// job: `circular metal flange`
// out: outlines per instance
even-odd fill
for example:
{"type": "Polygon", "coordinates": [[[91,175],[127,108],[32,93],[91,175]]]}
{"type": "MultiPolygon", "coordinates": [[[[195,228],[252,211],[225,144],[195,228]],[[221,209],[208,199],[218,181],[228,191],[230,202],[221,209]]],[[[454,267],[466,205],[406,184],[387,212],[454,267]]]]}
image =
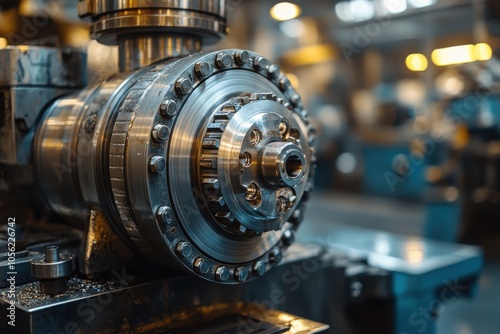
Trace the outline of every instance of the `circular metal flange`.
{"type": "MultiPolygon", "coordinates": [[[[120,222],[139,248],[152,259],[185,269],[207,280],[232,284],[256,278],[272,268],[280,260],[270,253],[284,250],[292,240],[293,232],[300,221],[295,218],[311,186],[313,152],[310,146],[307,120],[300,104],[293,105],[289,103],[295,92],[290,86],[284,91],[279,84],[284,77],[280,72],[270,78],[266,68],[257,69],[254,65],[257,54],[240,50],[226,50],[161,62],[144,69],[117,108],[106,150],[100,154],[109,157],[109,187],[112,192],[120,222]],[[217,119],[228,105],[234,106],[243,98],[239,111],[223,125],[217,125],[217,119]],[[251,180],[263,191],[266,198],[259,207],[252,207],[251,180]],[[217,208],[227,204],[229,212],[238,218],[239,226],[227,228],[219,222],[232,217],[217,208]],[[190,89],[184,90],[178,82],[183,79],[190,80],[190,89]],[[222,191],[216,199],[204,190],[222,191]],[[241,96],[245,92],[269,92],[264,94],[249,94],[241,96]],[[215,160],[211,160],[203,154],[215,154],[215,160]],[[158,129],[169,135],[159,136],[158,129]],[[216,171],[211,175],[206,174],[209,169],[216,171]],[[217,151],[209,151],[211,144],[217,151]],[[211,135],[215,141],[208,143],[211,135]]],[[[261,63],[268,62],[259,58],[261,63]]]]}
{"type": "Polygon", "coordinates": [[[225,230],[240,235],[253,235],[272,230],[279,230],[289,217],[298,203],[297,194],[302,195],[308,170],[309,161],[303,151],[309,146],[303,135],[301,139],[302,127],[294,116],[288,103],[272,94],[247,94],[231,100],[215,113],[212,122],[208,124],[199,157],[201,188],[211,206],[213,217],[225,230]],[[234,170],[237,173],[227,173],[234,170]]]}

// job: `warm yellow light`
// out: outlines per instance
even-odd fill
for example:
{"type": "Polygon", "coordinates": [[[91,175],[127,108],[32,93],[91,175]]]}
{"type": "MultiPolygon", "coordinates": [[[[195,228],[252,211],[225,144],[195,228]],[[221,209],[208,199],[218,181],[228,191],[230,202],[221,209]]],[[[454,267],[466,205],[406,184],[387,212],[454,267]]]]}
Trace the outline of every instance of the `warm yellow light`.
{"type": "Polygon", "coordinates": [[[428,67],[428,61],[425,55],[421,54],[411,54],[406,57],[406,61],[405,62],[408,69],[412,71],[425,71],[428,67]]]}
{"type": "Polygon", "coordinates": [[[492,55],[492,49],[488,44],[484,43],[480,43],[475,45],[472,44],[457,46],[434,50],[431,55],[432,60],[435,65],[440,66],[454,65],[468,63],[476,61],[483,61],[491,59],[492,55]]]}
{"type": "Polygon", "coordinates": [[[474,53],[474,45],[468,44],[469,45],[464,45],[445,48],[439,49],[434,50],[431,55],[432,60],[435,65],[439,66],[443,66],[460,64],[472,62],[476,60],[474,53]]]}
{"type": "Polygon", "coordinates": [[[474,53],[476,60],[481,61],[483,61],[491,59],[492,55],[492,50],[490,46],[486,43],[479,43],[474,46],[474,53]]]}
{"type": "Polygon", "coordinates": [[[290,51],[286,52],[283,56],[283,60],[287,63],[292,66],[302,66],[309,65],[331,61],[335,59],[337,55],[336,51],[331,45],[327,44],[320,44],[316,45],[313,45],[290,51]]]}
{"type": "Polygon", "coordinates": [[[0,49],[6,48],[8,44],[8,43],[7,39],[3,38],[0,38],[0,49]]]}
{"type": "Polygon", "coordinates": [[[270,11],[270,14],[272,18],[278,21],[284,21],[289,20],[295,18],[299,16],[301,12],[301,8],[297,5],[289,2],[281,2],[272,7],[270,11]]]}
{"type": "Polygon", "coordinates": [[[287,73],[286,76],[289,80],[291,84],[295,89],[299,88],[300,83],[298,78],[295,74],[291,73],[287,73]]]}

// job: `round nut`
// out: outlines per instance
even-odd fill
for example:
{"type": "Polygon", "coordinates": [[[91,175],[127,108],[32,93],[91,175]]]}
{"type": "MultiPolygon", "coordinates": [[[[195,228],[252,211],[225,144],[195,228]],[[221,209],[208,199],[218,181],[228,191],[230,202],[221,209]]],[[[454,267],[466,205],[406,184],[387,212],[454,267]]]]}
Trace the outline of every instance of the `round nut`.
{"type": "Polygon", "coordinates": [[[254,274],[254,275],[259,276],[263,276],[266,272],[266,265],[264,262],[260,261],[259,261],[254,264],[252,269],[254,274]]]}
{"type": "Polygon", "coordinates": [[[176,81],[175,86],[176,92],[181,95],[186,95],[190,93],[192,88],[192,84],[190,80],[186,78],[180,78],[176,81]]]}
{"type": "Polygon", "coordinates": [[[202,61],[195,64],[195,73],[199,79],[203,78],[207,76],[211,73],[212,70],[210,65],[209,63],[205,61],[202,61]]]}
{"type": "Polygon", "coordinates": [[[163,117],[169,118],[173,117],[177,114],[178,110],[176,102],[172,100],[163,100],[160,106],[160,112],[163,117]]]}
{"type": "Polygon", "coordinates": [[[239,282],[243,282],[247,280],[248,276],[248,272],[247,268],[243,267],[239,267],[235,269],[234,273],[235,279],[239,282]]]}
{"type": "Polygon", "coordinates": [[[250,59],[249,53],[248,52],[244,50],[240,50],[235,53],[235,60],[238,65],[243,65],[247,63],[250,59]]]}
{"type": "Polygon", "coordinates": [[[221,282],[228,280],[230,273],[227,267],[225,266],[218,266],[215,271],[215,279],[218,281],[223,281],[221,282]]]}
{"type": "Polygon", "coordinates": [[[210,264],[204,259],[200,257],[195,260],[193,265],[194,267],[195,272],[196,272],[199,274],[207,274],[210,269],[210,264]]]}
{"type": "Polygon", "coordinates": [[[229,54],[222,52],[216,55],[216,66],[221,69],[228,68],[232,63],[232,58],[229,54]]]}
{"type": "Polygon", "coordinates": [[[164,171],[166,167],[166,163],[164,158],[160,156],[153,156],[150,160],[149,167],[150,165],[150,170],[154,173],[160,173],[164,171]]]}
{"type": "Polygon", "coordinates": [[[164,125],[160,124],[156,124],[158,125],[155,125],[152,131],[152,138],[157,142],[162,142],[166,141],[169,137],[170,132],[168,127],[164,125]]]}
{"type": "Polygon", "coordinates": [[[166,206],[160,206],[157,210],[156,216],[157,214],[157,219],[162,222],[168,224],[172,223],[174,216],[173,211],[170,207],[166,206]]]}
{"type": "Polygon", "coordinates": [[[175,249],[176,253],[178,256],[183,258],[188,257],[192,254],[192,247],[189,242],[180,241],[182,242],[178,242],[175,249]]]}

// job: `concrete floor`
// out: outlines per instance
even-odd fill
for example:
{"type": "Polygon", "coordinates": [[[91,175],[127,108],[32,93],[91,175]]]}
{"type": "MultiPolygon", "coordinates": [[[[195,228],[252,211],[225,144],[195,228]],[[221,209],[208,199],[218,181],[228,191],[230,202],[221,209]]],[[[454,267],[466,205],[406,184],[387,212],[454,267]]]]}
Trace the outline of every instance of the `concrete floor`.
{"type": "MultiPolygon", "coordinates": [[[[425,219],[425,208],[420,203],[402,202],[390,199],[361,197],[348,195],[336,195],[316,193],[312,197],[307,206],[306,218],[298,235],[298,239],[309,240],[316,230],[312,224],[321,224],[360,227],[386,231],[392,233],[416,236],[421,236],[425,219]]],[[[459,299],[448,305],[442,310],[437,322],[437,334],[500,334],[500,260],[497,262],[487,262],[480,278],[477,294],[473,299],[459,299]]]]}

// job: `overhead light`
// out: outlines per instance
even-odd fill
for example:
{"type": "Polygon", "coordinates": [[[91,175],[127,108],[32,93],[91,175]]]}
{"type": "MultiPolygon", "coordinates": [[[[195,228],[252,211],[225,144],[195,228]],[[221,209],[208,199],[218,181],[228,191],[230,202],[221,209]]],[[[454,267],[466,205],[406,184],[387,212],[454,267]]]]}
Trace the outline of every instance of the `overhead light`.
{"type": "Polygon", "coordinates": [[[281,2],[272,7],[270,11],[270,14],[272,18],[278,21],[284,21],[293,19],[297,17],[301,14],[301,9],[298,5],[288,2],[281,2]]]}
{"type": "Polygon", "coordinates": [[[479,43],[474,46],[474,55],[477,61],[483,61],[491,59],[492,55],[492,50],[490,46],[486,43],[479,43]]]}
{"type": "Polygon", "coordinates": [[[401,13],[405,11],[407,9],[407,5],[406,0],[383,0],[382,3],[386,10],[393,14],[401,13]]]}
{"type": "Polygon", "coordinates": [[[280,29],[282,33],[291,38],[297,38],[304,34],[305,30],[305,26],[303,22],[299,19],[294,19],[283,22],[280,23],[280,29]]]}
{"type": "Polygon", "coordinates": [[[405,61],[407,68],[411,71],[425,71],[428,67],[428,61],[425,55],[416,53],[418,54],[411,54],[407,56],[405,61]]]}
{"type": "Polygon", "coordinates": [[[475,45],[471,44],[456,46],[434,50],[431,55],[432,60],[435,65],[440,66],[444,66],[461,64],[468,63],[476,61],[483,61],[491,59],[492,55],[492,51],[490,46],[485,43],[480,43],[475,45]]]}
{"type": "Polygon", "coordinates": [[[421,8],[425,7],[430,6],[436,3],[436,0],[408,0],[411,6],[417,8],[421,8]]]}
{"type": "Polygon", "coordinates": [[[329,44],[320,44],[316,45],[313,45],[286,52],[283,56],[283,60],[287,63],[292,66],[302,66],[309,65],[331,61],[335,59],[337,55],[336,50],[329,44]]]}
{"type": "Polygon", "coordinates": [[[358,22],[368,20],[373,18],[375,14],[375,10],[374,5],[372,1],[364,0],[354,0],[350,1],[344,1],[338,2],[335,6],[335,11],[338,18],[343,21],[348,22],[358,22]]]}

